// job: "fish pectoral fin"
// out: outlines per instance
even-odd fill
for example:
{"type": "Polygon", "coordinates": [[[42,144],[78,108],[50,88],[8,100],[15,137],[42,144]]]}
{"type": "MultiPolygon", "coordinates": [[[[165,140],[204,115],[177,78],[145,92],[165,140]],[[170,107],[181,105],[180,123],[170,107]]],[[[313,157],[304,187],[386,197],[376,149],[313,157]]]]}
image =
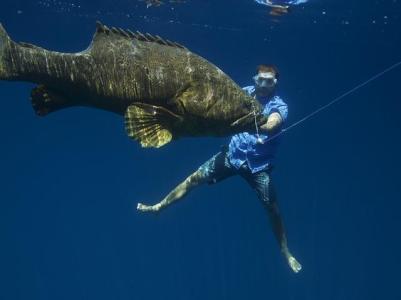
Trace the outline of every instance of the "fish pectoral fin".
{"type": "Polygon", "coordinates": [[[174,123],[182,121],[182,117],[163,107],[140,103],[134,103],[129,106],[125,114],[125,126],[128,136],[133,139],[139,141],[142,147],[152,147],[159,148],[170,142],[173,138],[172,129],[174,123]]]}

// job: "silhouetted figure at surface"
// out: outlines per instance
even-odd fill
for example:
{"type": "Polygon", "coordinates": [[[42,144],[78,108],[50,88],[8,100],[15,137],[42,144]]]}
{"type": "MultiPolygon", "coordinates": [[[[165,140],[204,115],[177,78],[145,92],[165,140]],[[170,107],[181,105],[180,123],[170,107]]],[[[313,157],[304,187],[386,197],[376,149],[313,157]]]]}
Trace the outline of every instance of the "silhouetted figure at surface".
{"type": "Polygon", "coordinates": [[[274,1],[266,0],[254,0],[258,3],[267,6],[271,8],[269,14],[273,16],[281,16],[286,14],[290,12],[290,8],[291,6],[305,3],[309,0],[272,0],[274,1]]]}

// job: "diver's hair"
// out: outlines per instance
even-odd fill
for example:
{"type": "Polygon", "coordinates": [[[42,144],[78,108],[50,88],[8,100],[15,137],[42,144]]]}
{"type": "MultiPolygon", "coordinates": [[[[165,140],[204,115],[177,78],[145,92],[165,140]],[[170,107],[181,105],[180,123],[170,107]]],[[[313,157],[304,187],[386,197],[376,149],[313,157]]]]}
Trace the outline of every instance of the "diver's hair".
{"type": "Polygon", "coordinates": [[[279,72],[276,66],[272,65],[266,65],[262,64],[257,66],[257,73],[266,72],[270,72],[274,73],[276,78],[279,79],[279,72]]]}

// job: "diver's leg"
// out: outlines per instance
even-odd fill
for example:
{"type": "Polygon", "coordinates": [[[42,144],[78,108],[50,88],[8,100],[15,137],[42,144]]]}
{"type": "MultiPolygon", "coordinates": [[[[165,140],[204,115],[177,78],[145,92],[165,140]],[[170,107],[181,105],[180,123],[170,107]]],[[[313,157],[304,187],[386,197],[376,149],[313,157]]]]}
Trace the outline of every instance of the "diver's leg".
{"type": "Polygon", "coordinates": [[[279,244],[282,254],[283,254],[292,270],[296,273],[300,271],[302,267],[301,265],[290,252],[288,248],[286,235],[284,225],[279,209],[278,204],[276,200],[276,195],[268,172],[264,171],[252,174],[250,172],[243,176],[248,182],[255,190],[259,198],[262,202],[267,211],[272,228],[275,236],[279,244]]]}
{"type": "Polygon", "coordinates": [[[158,203],[154,205],[147,205],[140,203],[137,204],[137,209],[144,212],[149,211],[156,212],[170,204],[182,198],[191,190],[195,187],[205,182],[205,178],[199,169],[193,173],[171,191],[163,200],[158,203]]]}
{"type": "Polygon", "coordinates": [[[174,202],[182,198],[190,191],[194,188],[204,183],[215,183],[231,176],[235,174],[235,170],[229,165],[225,150],[224,152],[220,152],[207,161],[196,171],[189,176],[182,182],[171,191],[163,200],[158,203],[154,205],[145,205],[138,202],[137,209],[141,211],[147,211],[156,212],[174,202]]]}

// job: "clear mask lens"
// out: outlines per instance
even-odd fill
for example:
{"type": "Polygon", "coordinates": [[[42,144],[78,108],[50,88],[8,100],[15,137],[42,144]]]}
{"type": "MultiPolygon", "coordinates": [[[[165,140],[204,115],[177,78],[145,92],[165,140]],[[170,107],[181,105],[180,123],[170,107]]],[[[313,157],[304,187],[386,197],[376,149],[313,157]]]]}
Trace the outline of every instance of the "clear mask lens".
{"type": "Polygon", "coordinates": [[[261,88],[269,88],[274,87],[277,82],[277,79],[275,78],[273,73],[260,73],[253,77],[256,85],[261,88]]]}

